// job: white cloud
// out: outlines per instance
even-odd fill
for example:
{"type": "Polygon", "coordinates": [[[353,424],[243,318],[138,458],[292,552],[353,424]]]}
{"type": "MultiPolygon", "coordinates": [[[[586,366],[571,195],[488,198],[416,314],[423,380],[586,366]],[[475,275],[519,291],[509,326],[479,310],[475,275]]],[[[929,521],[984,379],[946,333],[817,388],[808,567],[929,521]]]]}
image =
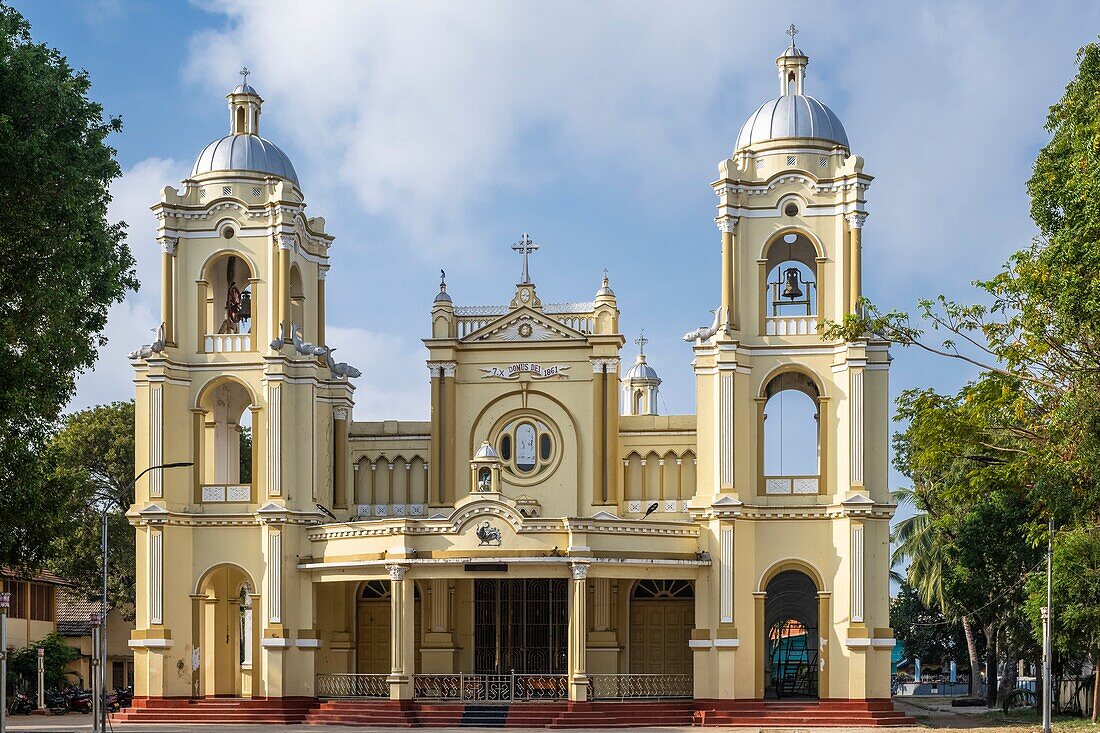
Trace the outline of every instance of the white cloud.
{"type": "Polygon", "coordinates": [[[338,361],[346,362],[360,369],[364,375],[351,382],[356,386],[354,418],[358,420],[381,420],[385,419],[426,420],[430,412],[429,375],[425,365],[426,353],[422,344],[393,334],[373,332],[358,328],[330,326],[326,330],[327,341],[335,348],[334,358],[338,361]]]}
{"type": "Polygon", "coordinates": [[[124,221],[128,224],[127,241],[136,262],[136,271],[142,288],[136,293],[131,293],[123,303],[117,304],[110,309],[104,334],[108,343],[100,349],[96,366],[78,378],[76,395],[67,407],[70,411],[133,397],[132,372],[126,355],[142,344],[150,343],[159,320],[160,268],[160,250],[155,237],[155,221],[149,207],[157,201],[161,190],[167,185],[176,185],[188,169],[183,162],[162,158],[150,158],[141,161],[124,171],[122,177],[114,182],[111,189],[113,199],[108,208],[108,221],[124,221]]]}

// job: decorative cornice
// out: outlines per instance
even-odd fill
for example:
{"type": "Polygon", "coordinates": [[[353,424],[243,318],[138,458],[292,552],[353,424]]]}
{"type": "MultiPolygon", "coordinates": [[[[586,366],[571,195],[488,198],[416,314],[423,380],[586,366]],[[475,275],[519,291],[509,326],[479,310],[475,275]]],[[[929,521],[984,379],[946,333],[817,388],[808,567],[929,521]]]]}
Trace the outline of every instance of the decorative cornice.
{"type": "Polygon", "coordinates": [[[432,378],[447,377],[454,378],[456,371],[456,362],[450,361],[442,361],[440,362],[428,362],[427,364],[432,378]]]}
{"type": "Polygon", "coordinates": [[[716,217],[715,218],[716,225],[720,232],[734,234],[739,218],[736,216],[724,215],[716,217]]]}
{"type": "Polygon", "coordinates": [[[385,566],[392,581],[402,581],[408,569],[406,565],[389,564],[385,566]]]}
{"type": "Polygon", "coordinates": [[[846,215],[846,218],[851,229],[861,229],[868,215],[866,212],[857,212],[846,215]]]}

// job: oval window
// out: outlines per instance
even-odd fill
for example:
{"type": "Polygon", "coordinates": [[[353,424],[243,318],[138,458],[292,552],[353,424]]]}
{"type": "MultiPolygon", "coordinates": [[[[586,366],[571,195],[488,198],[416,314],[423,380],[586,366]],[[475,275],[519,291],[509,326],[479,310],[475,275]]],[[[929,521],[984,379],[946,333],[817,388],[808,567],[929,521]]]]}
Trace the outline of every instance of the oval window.
{"type": "Polygon", "coordinates": [[[549,460],[551,456],[551,436],[547,433],[542,433],[539,438],[539,447],[540,459],[545,462],[549,460]]]}
{"type": "Polygon", "coordinates": [[[500,451],[502,460],[507,461],[511,461],[511,436],[507,434],[502,436],[500,444],[500,451]]]}
{"type": "Polygon", "coordinates": [[[536,432],[534,426],[529,423],[522,423],[517,428],[515,433],[516,449],[515,465],[520,471],[529,472],[535,468],[537,463],[535,446],[536,432]]]}

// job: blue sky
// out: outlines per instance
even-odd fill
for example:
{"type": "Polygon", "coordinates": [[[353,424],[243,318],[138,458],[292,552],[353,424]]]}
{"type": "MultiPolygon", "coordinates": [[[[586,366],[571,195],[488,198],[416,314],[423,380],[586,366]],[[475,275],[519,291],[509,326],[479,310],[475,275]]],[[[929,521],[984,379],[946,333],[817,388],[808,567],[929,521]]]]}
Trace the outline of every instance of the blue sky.
{"type": "MultiPolygon", "coordinates": [[[[509,298],[520,264],[508,246],[527,230],[543,245],[530,265],[544,301],[586,300],[594,296],[603,267],[609,269],[629,339],[645,327],[649,359],[663,377],[663,412],[694,412],[690,351],[679,335],[707,321],[718,297],[719,236],[713,224],[715,198],[709,186],[745,118],[775,91],[774,58],[788,40],[782,33],[792,21],[801,29],[797,43],[811,58],[806,90],[834,109],[873,176],[865,235],[865,292],[883,306],[911,309],[921,296],[970,297],[969,281],[990,275],[1032,236],[1025,185],[1035,153],[1049,138],[1042,128],[1046,112],[1075,72],[1074,52],[1100,32],[1100,4],[1092,2],[766,2],[345,3],[325,2],[199,2],[15,0],[37,39],[52,44],[92,75],[94,96],[126,126],[113,140],[125,175],[114,187],[113,216],[126,220],[144,288],[113,311],[97,369],[81,378],[72,409],[132,396],[126,352],[145,341],[158,316],[159,282],[151,205],[164,185],[179,185],[202,146],[226,132],[224,97],[244,63],[265,101],[262,133],[282,147],[295,163],[312,215],[323,215],[336,239],[328,288],[329,340],[365,374],[358,381],[356,419],[426,419],[428,392],[422,339],[441,266],[458,304],[500,303],[509,298]]],[[[953,390],[969,374],[960,366],[910,351],[894,350],[893,391],[924,385],[953,390]]]]}

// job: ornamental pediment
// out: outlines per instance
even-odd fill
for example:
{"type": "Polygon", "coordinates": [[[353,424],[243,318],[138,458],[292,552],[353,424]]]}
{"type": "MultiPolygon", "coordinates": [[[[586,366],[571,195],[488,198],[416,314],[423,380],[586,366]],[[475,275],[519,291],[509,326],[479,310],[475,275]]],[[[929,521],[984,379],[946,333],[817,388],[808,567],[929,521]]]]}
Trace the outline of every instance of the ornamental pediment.
{"type": "Polygon", "coordinates": [[[505,343],[516,342],[520,343],[556,340],[585,341],[584,334],[531,308],[524,306],[510,312],[461,339],[465,343],[501,342],[505,343]]]}

